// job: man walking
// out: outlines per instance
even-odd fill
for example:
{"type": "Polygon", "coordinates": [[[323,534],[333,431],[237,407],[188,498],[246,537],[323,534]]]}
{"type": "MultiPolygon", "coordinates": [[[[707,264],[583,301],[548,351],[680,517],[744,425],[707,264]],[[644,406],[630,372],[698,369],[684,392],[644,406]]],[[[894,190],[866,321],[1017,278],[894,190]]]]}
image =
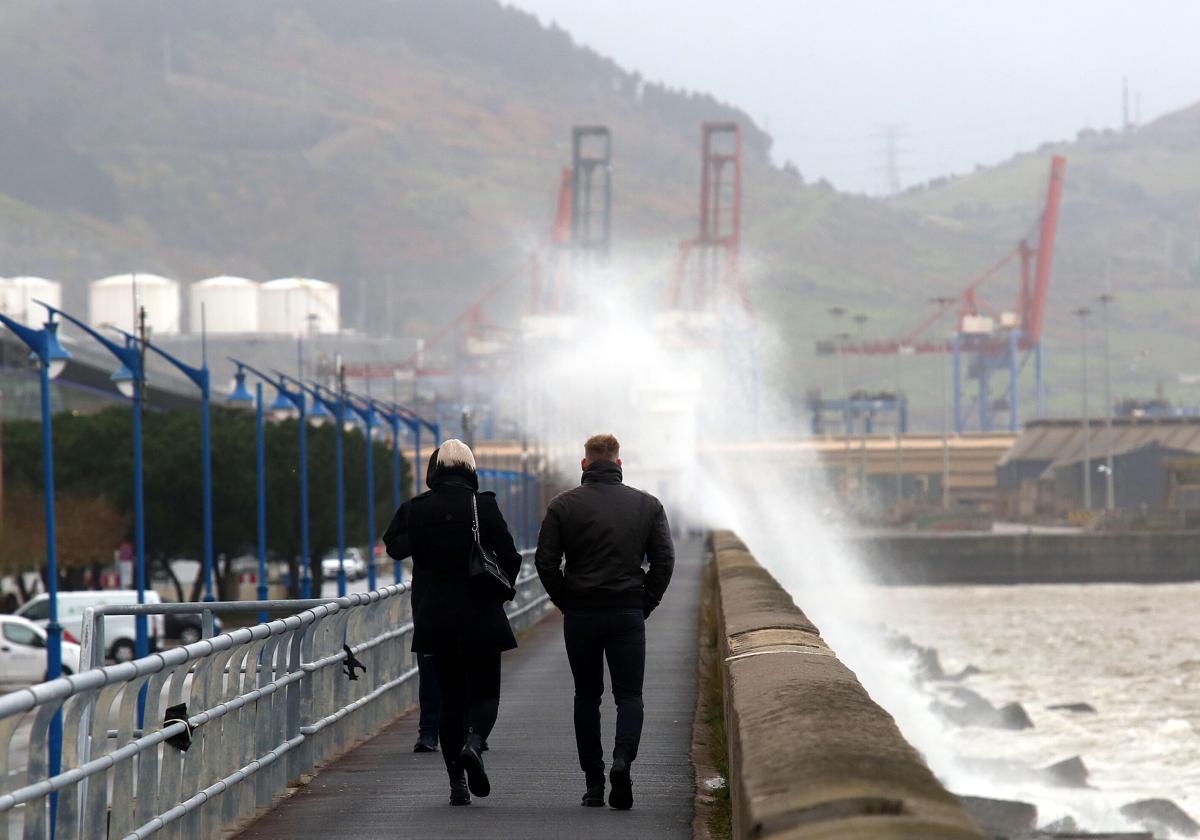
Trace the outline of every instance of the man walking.
{"type": "Polygon", "coordinates": [[[565,645],[575,684],[574,723],[579,760],[587,783],[582,805],[596,808],[604,804],[605,785],[599,709],[604,687],[603,662],[607,659],[617,715],[608,804],[615,809],[628,810],[633,804],[630,768],[637,756],[643,722],[642,690],[645,665],[645,620],[662,599],[674,567],[674,550],[665,510],[657,498],[623,484],[618,440],[610,434],[592,436],[586,443],[581,486],[556,496],[550,503],[540,530],[535,561],[539,576],[553,603],[564,612],[565,645]]]}

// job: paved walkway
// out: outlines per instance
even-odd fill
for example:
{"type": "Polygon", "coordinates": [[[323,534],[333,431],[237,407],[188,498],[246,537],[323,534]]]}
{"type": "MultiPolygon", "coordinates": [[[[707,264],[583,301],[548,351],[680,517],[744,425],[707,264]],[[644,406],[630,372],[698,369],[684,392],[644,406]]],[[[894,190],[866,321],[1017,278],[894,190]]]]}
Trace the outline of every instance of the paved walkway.
{"type": "MultiPolygon", "coordinates": [[[[555,613],[522,637],[517,651],[505,654],[500,715],[485,758],[493,794],[467,808],[449,808],[446,777],[441,755],[415,755],[410,751],[416,736],[416,716],[411,713],[338,761],[239,835],[240,840],[291,838],[510,838],[514,840],[606,838],[690,838],[694,782],[689,753],[696,694],[697,621],[702,545],[695,541],[679,543],[676,573],[663,604],[648,622],[648,655],[645,693],[646,719],[639,759],[633,769],[635,808],[628,812],[579,806],[584,783],[575,752],[571,713],[572,681],[563,646],[561,618],[555,613]]],[[[606,752],[611,752],[614,711],[610,695],[603,706],[606,752]]]]}

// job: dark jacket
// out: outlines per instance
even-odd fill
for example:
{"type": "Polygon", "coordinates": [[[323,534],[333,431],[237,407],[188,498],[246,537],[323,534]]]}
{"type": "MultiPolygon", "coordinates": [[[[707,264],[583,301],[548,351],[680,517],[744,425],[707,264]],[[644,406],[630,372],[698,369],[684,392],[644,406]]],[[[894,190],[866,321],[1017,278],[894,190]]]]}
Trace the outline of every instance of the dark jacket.
{"type": "Polygon", "coordinates": [[[522,562],[493,493],[478,493],[478,477],[469,469],[436,467],[427,479],[431,489],[403,503],[382,538],[392,559],[413,558],[413,652],[431,654],[480,654],[515,648],[517,644],[502,605],[489,596],[475,591],[467,581],[467,565],[473,539],[471,497],[476,496],[482,541],[494,551],[503,570],[515,581],[522,562]]]}
{"type": "Polygon", "coordinates": [[[674,550],[667,518],[661,502],[651,495],[622,484],[622,469],[613,461],[592,462],[583,472],[581,486],[556,496],[549,504],[539,535],[535,561],[539,577],[554,603],[562,610],[598,608],[641,607],[647,616],[660,602],[668,586],[674,566],[674,550]],[[649,572],[642,570],[643,559],[649,562],[649,572]]]}

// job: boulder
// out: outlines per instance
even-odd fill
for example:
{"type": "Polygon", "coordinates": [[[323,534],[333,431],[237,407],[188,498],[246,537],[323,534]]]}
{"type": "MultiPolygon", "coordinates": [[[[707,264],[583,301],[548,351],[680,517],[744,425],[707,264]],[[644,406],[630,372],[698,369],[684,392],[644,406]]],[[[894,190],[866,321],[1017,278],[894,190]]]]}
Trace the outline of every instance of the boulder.
{"type": "Polygon", "coordinates": [[[1094,714],[1097,710],[1091,705],[1085,702],[1075,702],[1071,703],[1057,704],[1047,706],[1047,710],[1062,711],[1079,714],[1094,714]]]}
{"type": "Polygon", "coordinates": [[[1068,815],[1045,825],[1038,829],[1038,834],[1054,836],[1059,834],[1078,833],[1079,829],[1078,824],[1074,818],[1068,815]]]}
{"type": "Polygon", "coordinates": [[[983,673],[982,670],[972,664],[969,664],[956,674],[945,676],[946,681],[955,682],[960,682],[968,677],[983,673]]]}
{"type": "Polygon", "coordinates": [[[996,728],[1018,730],[1033,728],[1033,723],[1023,706],[1019,703],[1013,702],[997,709],[995,715],[995,719],[992,725],[996,728]]]}
{"type": "Polygon", "coordinates": [[[1088,769],[1079,756],[1073,756],[1038,769],[1038,774],[1045,783],[1052,786],[1061,787],[1083,788],[1088,786],[1088,769]]]}
{"type": "Polygon", "coordinates": [[[972,796],[959,796],[960,801],[965,809],[985,833],[993,837],[1010,837],[1024,835],[1033,831],[1037,821],[1037,807],[1029,803],[972,796]]]}
{"type": "Polygon", "coordinates": [[[1159,798],[1154,798],[1129,803],[1119,809],[1121,814],[1128,819],[1155,833],[1169,831],[1183,837],[1200,837],[1200,824],[1171,800],[1159,798]]]}

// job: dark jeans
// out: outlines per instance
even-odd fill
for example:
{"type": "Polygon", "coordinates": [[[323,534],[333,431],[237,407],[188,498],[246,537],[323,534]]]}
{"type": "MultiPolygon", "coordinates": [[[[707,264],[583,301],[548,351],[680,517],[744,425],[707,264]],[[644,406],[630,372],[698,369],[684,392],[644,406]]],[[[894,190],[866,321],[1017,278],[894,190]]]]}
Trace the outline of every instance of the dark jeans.
{"type": "Polygon", "coordinates": [[[440,705],[441,701],[437,676],[433,663],[433,656],[429,654],[417,654],[419,673],[419,702],[420,712],[418,728],[419,737],[424,738],[428,737],[437,740],[439,732],[440,705]]]}
{"type": "Polygon", "coordinates": [[[453,767],[463,747],[467,735],[473,733],[487,739],[497,719],[500,692],[501,666],[500,651],[477,656],[436,654],[432,657],[441,695],[439,731],[443,756],[447,767],[453,767]]]}
{"type": "Polygon", "coordinates": [[[611,609],[607,610],[572,610],[565,615],[564,628],[566,648],[575,684],[574,707],[574,725],[581,768],[590,780],[602,779],[604,770],[600,707],[604,686],[604,661],[607,660],[617,712],[614,759],[623,758],[629,765],[636,759],[644,718],[642,694],[645,664],[645,624],[642,609],[611,609]]]}

